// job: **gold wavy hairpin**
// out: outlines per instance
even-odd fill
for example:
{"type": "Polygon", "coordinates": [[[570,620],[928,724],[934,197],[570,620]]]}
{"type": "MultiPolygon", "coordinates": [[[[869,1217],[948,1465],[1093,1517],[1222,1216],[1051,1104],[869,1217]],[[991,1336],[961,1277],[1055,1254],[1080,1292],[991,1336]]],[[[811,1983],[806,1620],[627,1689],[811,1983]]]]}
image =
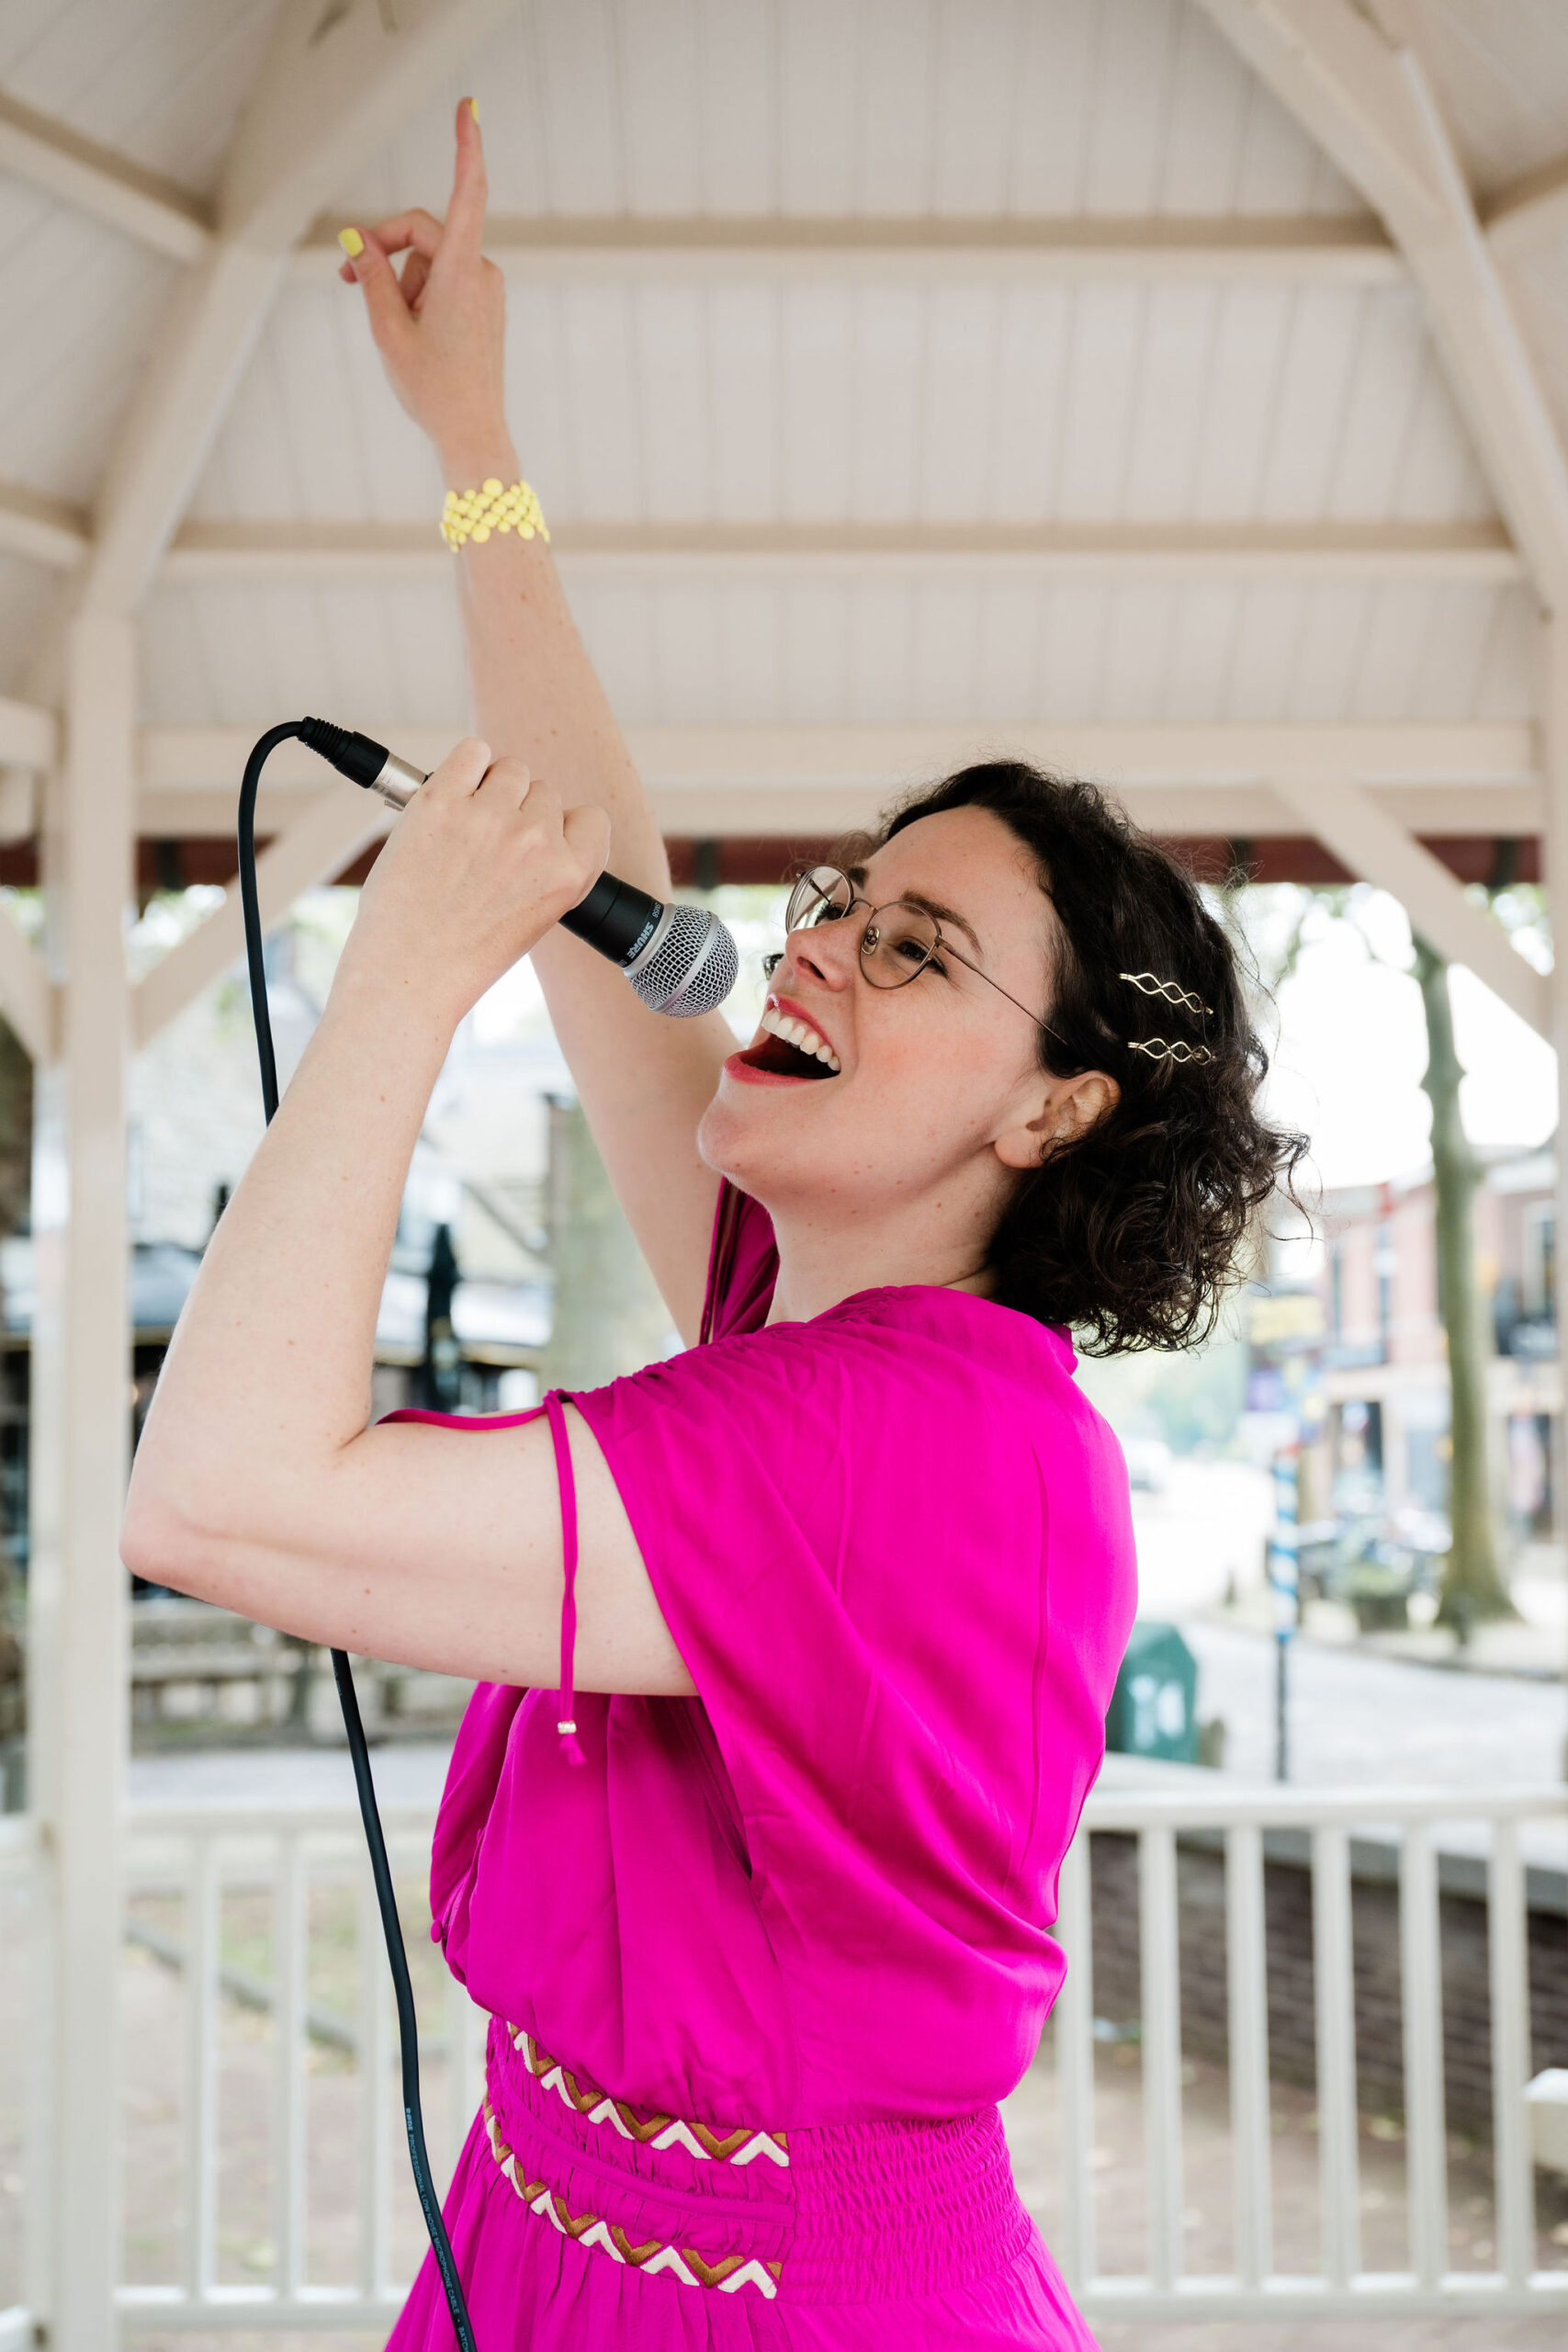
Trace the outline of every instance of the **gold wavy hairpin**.
{"type": "Polygon", "coordinates": [[[1195,994],[1183,989],[1174,981],[1162,981],[1150,972],[1134,973],[1122,972],[1117,976],[1148,996],[1157,996],[1172,1005],[1179,1005],[1195,1015],[1213,1012],[1195,994]]]}
{"type": "Polygon", "coordinates": [[[1179,1065],[1190,1063],[1210,1064],[1215,1059],[1211,1050],[1203,1046],[1193,1046],[1183,1041],[1170,1041],[1158,1037],[1146,1040],[1127,1040],[1130,1050],[1142,1053],[1156,1062],[1174,1063],[1179,1065]]]}

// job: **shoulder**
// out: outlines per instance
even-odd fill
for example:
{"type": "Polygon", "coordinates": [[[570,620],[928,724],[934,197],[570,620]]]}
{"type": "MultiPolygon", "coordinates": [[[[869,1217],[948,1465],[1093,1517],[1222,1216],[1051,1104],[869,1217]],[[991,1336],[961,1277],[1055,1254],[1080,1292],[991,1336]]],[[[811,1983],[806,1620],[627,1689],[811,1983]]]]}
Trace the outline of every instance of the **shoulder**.
{"type": "Polygon", "coordinates": [[[922,1285],[877,1288],[854,1295],[807,1323],[775,1323],[715,1339],[575,1400],[603,1441],[660,1420],[700,1427],[705,1439],[754,1440],[775,1464],[804,1447],[842,1443],[852,1429],[862,1438],[884,1424],[906,1443],[919,1435],[945,1456],[984,1430],[986,1455],[1021,1447],[1056,1455],[1077,1442],[1122,1469],[1116,1442],[1075,1380],[1076,1355],[1066,1333],[970,1294],[922,1285]]]}

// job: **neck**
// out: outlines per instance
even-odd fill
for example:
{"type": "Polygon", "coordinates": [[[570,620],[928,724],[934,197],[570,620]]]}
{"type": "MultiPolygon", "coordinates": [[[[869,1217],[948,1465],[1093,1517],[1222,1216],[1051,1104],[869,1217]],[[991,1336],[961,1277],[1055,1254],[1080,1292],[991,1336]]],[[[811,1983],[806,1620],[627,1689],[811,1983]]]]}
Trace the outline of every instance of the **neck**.
{"type": "Polygon", "coordinates": [[[807,1321],[848,1297],[870,1289],[917,1284],[961,1289],[980,1295],[987,1295],[990,1279],[980,1243],[968,1235],[931,1240],[921,1245],[907,1233],[851,1227],[826,1229],[776,1212],[773,1219],[780,1270],[767,1322],[807,1321]]]}

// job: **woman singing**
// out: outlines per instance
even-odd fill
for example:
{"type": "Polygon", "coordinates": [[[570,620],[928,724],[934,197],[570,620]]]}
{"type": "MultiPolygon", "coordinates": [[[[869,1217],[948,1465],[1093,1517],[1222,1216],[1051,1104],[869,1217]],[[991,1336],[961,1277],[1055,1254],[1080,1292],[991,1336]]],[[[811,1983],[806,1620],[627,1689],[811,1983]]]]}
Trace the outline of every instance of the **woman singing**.
{"type": "MultiPolygon", "coordinates": [[[[1071,1328],[1102,1350],[1182,1345],[1205,1331],[1252,1218],[1298,1148],[1258,1115],[1263,1062],[1227,940],[1184,873],[1091,788],[1000,762],[950,775],[797,885],[758,1035],[739,1053],[721,1016],[663,1020],[558,922],[605,865],[660,897],[670,880],[659,831],[568,611],[505,422],[502,279],[480,254],[485,185],[479,126],[465,102],[447,222],[416,211],[344,239],[389,381],[440,457],[478,721],[394,826],[369,880],[317,1034],[214,1238],[169,1352],[134,1467],[123,1546],[131,1567],[310,1640],[480,1680],[456,1746],[434,1843],[432,1913],[450,1966],[490,2016],[486,2088],[446,2210],[481,2352],[672,2352],[672,2347],[1079,2347],[1091,2342],[1014,2189],[996,2105],[1029,2067],[1064,1967],[1051,1934],[1058,1869],[1101,1758],[1103,1719],[1134,1606],[1127,1480],[1114,1437],[1075,1386],[1071,1328]],[[457,1023],[520,956],[532,955],[599,1146],[688,1351],[544,1412],[476,1423],[411,1414],[366,1427],[378,1305],[414,1140],[457,1023]]],[[[429,2262],[393,2337],[401,2352],[453,2340],[429,2262]]]]}

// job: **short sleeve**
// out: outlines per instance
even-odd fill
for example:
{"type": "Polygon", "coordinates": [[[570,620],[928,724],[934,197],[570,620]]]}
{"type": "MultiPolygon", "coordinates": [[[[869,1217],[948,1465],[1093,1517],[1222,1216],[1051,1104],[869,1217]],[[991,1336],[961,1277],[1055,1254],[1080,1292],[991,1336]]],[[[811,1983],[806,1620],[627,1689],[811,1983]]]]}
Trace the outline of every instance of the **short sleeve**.
{"type": "MultiPolygon", "coordinates": [[[[974,2079],[975,2036],[1019,2034],[1019,1969],[1054,1988],[1060,1963],[1017,1883],[1036,1808],[1038,1670],[1043,1641],[1044,1510],[1032,1451],[987,1407],[987,1384],[938,1337],[840,1310],[831,1317],[716,1342],[575,1399],[604,1452],[637,1537],[658,1600],[711,1721],[739,1807],[757,1903],[797,1985],[803,2063],[808,2069],[863,2038],[920,2037],[919,2098],[958,2097],[974,2079]]],[[[1026,2065],[1033,2044],[1002,2057],[1026,2065]]]]}

